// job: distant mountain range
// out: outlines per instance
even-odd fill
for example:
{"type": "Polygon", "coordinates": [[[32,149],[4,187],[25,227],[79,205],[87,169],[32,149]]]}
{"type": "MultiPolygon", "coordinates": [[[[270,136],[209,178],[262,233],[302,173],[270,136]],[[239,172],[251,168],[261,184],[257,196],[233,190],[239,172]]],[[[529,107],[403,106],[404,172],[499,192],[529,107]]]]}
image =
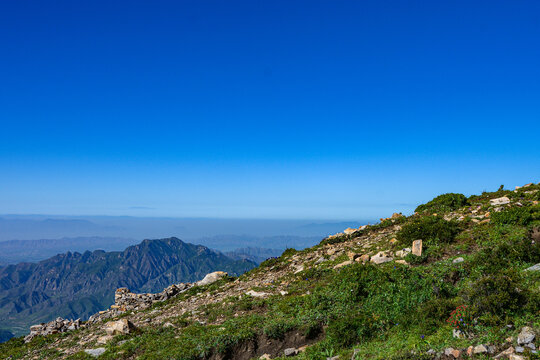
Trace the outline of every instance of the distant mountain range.
{"type": "Polygon", "coordinates": [[[197,281],[210,272],[220,270],[237,275],[257,266],[254,262],[246,259],[236,260],[204,246],[188,244],[175,237],[157,240],[145,240],[137,245],[128,247],[123,251],[108,252],[101,250],[60,254],[38,263],[22,263],[0,267],[0,324],[4,341],[6,336],[5,329],[16,335],[27,333],[29,325],[49,320],[58,316],[66,318],[86,318],[90,315],[108,307],[113,302],[115,288],[127,287],[136,292],[157,292],[173,283],[197,281]]]}
{"type": "Polygon", "coordinates": [[[75,252],[93,251],[94,250],[115,251],[122,250],[131,245],[137,244],[140,240],[112,237],[97,237],[83,237],[52,239],[26,240],[16,240],[0,241],[0,266],[22,262],[37,262],[68,251],[75,252]]]}

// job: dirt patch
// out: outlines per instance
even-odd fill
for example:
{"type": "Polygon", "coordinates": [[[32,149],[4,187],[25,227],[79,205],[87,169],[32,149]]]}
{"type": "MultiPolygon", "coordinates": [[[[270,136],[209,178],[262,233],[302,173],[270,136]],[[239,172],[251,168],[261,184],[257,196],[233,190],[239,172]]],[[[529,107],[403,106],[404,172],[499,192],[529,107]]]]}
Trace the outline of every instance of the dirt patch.
{"type": "Polygon", "coordinates": [[[323,334],[313,338],[309,338],[297,331],[293,331],[286,334],[283,340],[272,339],[263,334],[259,334],[256,338],[234,346],[224,353],[216,353],[207,358],[207,360],[248,360],[259,357],[264,354],[269,354],[272,358],[282,356],[285,349],[290,348],[298,348],[306,345],[310,345],[321,340],[323,336],[323,334]]]}

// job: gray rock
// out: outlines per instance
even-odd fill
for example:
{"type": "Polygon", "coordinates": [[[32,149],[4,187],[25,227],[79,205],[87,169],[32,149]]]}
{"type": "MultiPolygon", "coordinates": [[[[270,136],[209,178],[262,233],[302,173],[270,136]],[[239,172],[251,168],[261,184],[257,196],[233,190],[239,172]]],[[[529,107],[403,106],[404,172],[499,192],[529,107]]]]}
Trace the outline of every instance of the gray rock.
{"type": "Polygon", "coordinates": [[[103,354],[106,350],[105,348],[101,347],[100,348],[90,349],[85,349],[84,352],[94,357],[98,357],[103,354]]]}
{"type": "Polygon", "coordinates": [[[521,346],[517,346],[515,349],[515,352],[518,353],[523,353],[525,349],[523,349],[525,348],[521,346]]]}
{"type": "Polygon", "coordinates": [[[534,265],[524,270],[527,271],[540,271],[540,263],[535,265],[534,265]]]}
{"type": "Polygon", "coordinates": [[[284,355],[287,356],[287,357],[296,355],[298,352],[299,351],[295,348],[288,348],[284,350],[284,355]]]}
{"type": "Polygon", "coordinates": [[[531,349],[532,350],[536,350],[536,347],[534,343],[528,343],[530,344],[526,344],[525,347],[527,347],[531,349]]]}
{"type": "Polygon", "coordinates": [[[453,262],[455,264],[463,262],[465,260],[461,257],[459,257],[455,259],[451,262],[453,262]]]}
{"type": "Polygon", "coordinates": [[[525,326],[527,327],[523,327],[519,335],[518,334],[517,343],[520,345],[527,344],[533,342],[535,338],[535,335],[532,328],[525,326]]]}
{"type": "Polygon", "coordinates": [[[388,262],[393,260],[393,258],[388,256],[383,252],[382,251],[371,257],[370,261],[376,264],[380,264],[388,262]]]}
{"type": "Polygon", "coordinates": [[[488,351],[487,347],[481,344],[474,347],[473,352],[475,354],[480,354],[487,353],[488,351]]]}

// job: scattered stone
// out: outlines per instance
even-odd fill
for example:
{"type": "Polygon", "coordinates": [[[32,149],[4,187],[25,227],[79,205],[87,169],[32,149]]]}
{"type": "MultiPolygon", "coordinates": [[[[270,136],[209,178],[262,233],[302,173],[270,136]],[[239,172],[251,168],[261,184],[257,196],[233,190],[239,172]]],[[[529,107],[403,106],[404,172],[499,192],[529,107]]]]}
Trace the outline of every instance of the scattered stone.
{"type": "Polygon", "coordinates": [[[393,258],[386,255],[384,251],[383,253],[382,251],[371,257],[370,261],[376,264],[380,264],[388,262],[393,260],[393,258]]]}
{"type": "Polygon", "coordinates": [[[523,327],[519,335],[518,334],[517,342],[519,345],[526,344],[533,342],[535,338],[535,335],[532,328],[525,326],[527,327],[523,327]]]}
{"type": "Polygon", "coordinates": [[[167,328],[174,327],[174,326],[171,322],[167,322],[163,324],[163,327],[167,328]]]}
{"type": "Polygon", "coordinates": [[[421,256],[422,254],[422,239],[413,241],[412,248],[412,254],[417,256],[421,256]]]}
{"type": "Polygon", "coordinates": [[[517,353],[523,353],[525,351],[524,347],[520,346],[516,346],[515,351],[517,353]]]}
{"type": "Polygon", "coordinates": [[[85,349],[84,352],[94,357],[98,357],[103,354],[106,350],[105,348],[101,347],[100,348],[90,349],[85,349]]]}
{"type": "Polygon", "coordinates": [[[304,270],[304,266],[303,265],[299,265],[301,266],[298,266],[294,272],[294,274],[297,274],[303,271],[304,270]]]}
{"type": "Polygon", "coordinates": [[[339,354],[338,356],[328,357],[325,359],[330,360],[338,360],[340,359],[339,354]]]}
{"type": "Polygon", "coordinates": [[[352,260],[349,260],[345,261],[341,263],[334,266],[333,268],[336,269],[349,265],[350,265],[354,262],[352,260]]]}
{"type": "Polygon", "coordinates": [[[360,257],[360,254],[357,254],[351,251],[350,250],[347,254],[347,255],[349,259],[349,260],[354,261],[356,258],[360,257]]]}
{"type": "Polygon", "coordinates": [[[264,354],[258,358],[261,360],[270,360],[271,358],[272,357],[268,354],[264,354]]]}
{"type": "Polygon", "coordinates": [[[502,197],[493,199],[490,200],[490,205],[494,206],[498,206],[503,205],[510,203],[510,199],[507,197],[506,196],[502,197]]]}
{"type": "Polygon", "coordinates": [[[473,350],[474,348],[473,346],[469,346],[466,351],[467,354],[470,358],[473,354],[473,350]]]}
{"type": "Polygon", "coordinates": [[[263,292],[259,292],[252,290],[250,290],[245,293],[245,294],[254,297],[259,298],[263,298],[269,296],[270,294],[263,292]]]}
{"type": "Polygon", "coordinates": [[[124,318],[119,320],[106,323],[104,329],[107,334],[110,335],[129,334],[133,329],[134,331],[135,327],[128,319],[124,318]]]}
{"type": "Polygon", "coordinates": [[[532,350],[536,350],[536,347],[534,343],[528,343],[530,344],[526,344],[525,347],[527,347],[531,349],[532,350]]]}
{"type": "Polygon", "coordinates": [[[106,336],[102,336],[97,339],[97,344],[102,345],[106,344],[107,343],[114,338],[113,336],[109,335],[104,335],[106,336]]]}
{"type": "Polygon", "coordinates": [[[217,272],[210,273],[205,276],[202,280],[196,283],[196,285],[201,286],[211,284],[215,282],[228,275],[226,272],[220,271],[215,271],[217,272]]]}
{"type": "Polygon", "coordinates": [[[288,348],[284,350],[284,355],[287,357],[294,356],[298,354],[298,350],[295,348],[288,348]]]}
{"type": "Polygon", "coordinates": [[[346,235],[347,235],[351,234],[357,231],[357,229],[349,228],[348,228],[343,231],[346,235]]]}
{"type": "Polygon", "coordinates": [[[408,263],[404,260],[397,260],[394,262],[400,264],[405,265],[409,265],[409,263],[408,263]]]}
{"type": "Polygon", "coordinates": [[[514,353],[515,349],[511,346],[506,350],[502,352],[496,356],[495,355],[494,359],[498,359],[505,358],[514,353]]]}
{"type": "Polygon", "coordinates": [[[454,264],[460,263],[464,261],[464,258],[463,257],[459,257],[455,259],[452,261],[454,264]]]}
{"type": "Polygon", "coordinates": [[[280,295],[284,296],[289,294],[288,293],[287,291],[281,290],[280,293],[280,295]]]}
{"type": "Polygon", "coordinates": [[[329,249],[328,249],[326,253],[330,256],[335,254],[336,250],[335,248],[331,248],[329,249]]]}
{"type": "Polygon", "coordinates": [[[524,360],[524,357],[519,355],[514,354],[510,354],[508,358],[510,360],[524,360]]]}
{"type": "Polygon", "coordinates": [[[464,333],[461,330],[457,329],[453,329],[452,334],[454,338],[464,338],[466,337],[464,333]]]}
{"type": "Polygon", "coordinates": [[[411,249],[409,248],[404,248],[404,249],[396,251],[395,255],[398,257],[402,257],[402,258],[408,255],[411,251],[411,249]]]}
{"type": "Polygon", "coordinates": [[[321,256],[322,257],[320,257],[315,261],[315,265],[318,265],[326,261],[326,259],[325,258],[321,256]]]}
{"type": "Polygon", "coordinates": [[[360,262],[360,261],[364,263],[369,261],[370,260],[370,256],[367,254],[365,254],[361,256],[354,261],[360,262]]]}
{"type": "Polygon", "coordinates": [[[532,266],[524,270],[527,271],[540,271],[540,263],[537,264],[532,266]]]}
{"type": "Polygon", "coordinates": [[[452,356],[457,359],[461,355],[461,351],[457,349],[450,348],[446,348],[444,353],[445,353],[446,356],[452,356]]]}
{"type": "Polygon", "coordinates": [[[488,351],[487,347],[485,345],[481,344],[474,347],[473,352],[475,354],[480,354],[487,353],[488,351]]]}

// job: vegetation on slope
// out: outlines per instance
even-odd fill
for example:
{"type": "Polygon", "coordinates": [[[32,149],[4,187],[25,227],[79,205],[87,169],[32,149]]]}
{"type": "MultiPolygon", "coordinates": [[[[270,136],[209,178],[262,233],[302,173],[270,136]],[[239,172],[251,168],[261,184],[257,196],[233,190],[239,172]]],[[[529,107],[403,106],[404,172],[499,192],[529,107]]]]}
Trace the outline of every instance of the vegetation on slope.
{"type": "MultiPolygon", "coordinates": [[[[379,225],[322,241],[320,245],[302,251],[288,250],[280,257],[267,260],[257,268],[238,278],[229,278],[205,287],[197,287],[141,313],[127,314],[138,326],[138,333],[118,336],[107,344],[103,359],[152,359],[159,358],[190,359],[247,358],[261,355],[245,344],[261,344],[261,340],[272,342],[279,351],[274,357],[283,356],[282,346],[295,337],[310,345],[295,358],[317,360],[339,355],[341,359],[350,359],[354,353],[356,359],[428,359],[447,347],[462,348],[479,344],[492,344],[500,351],[509,346],[507,338],[516,336],[522,326],[540,327],[540,271],[523,271],[540,262],[540,186],[532,185],[515,191],[501,190],[467,198],[456,206],[445,195],[429,202],[431,210],[406,217],[384,220],[379,225]],[[393,254],[421,238],[425,245],[421,261],[404,264],[391,261],[378,265],[346,260],[355,258],[355,254],[373,254],[381,250],[393,254]],[[511,202],[502,206],[490,205],[490,199],[507,195],[511,202]],[[245,295],[248,288],[269,294],[262,297],[245,295]],[[453,329],[462,331],[463,337],[452,337],[453,329]]],[[[29,345],[16,338],[0,346],[0,352],[17,358],[36,356],[75,358],[90,358],[82,349],[97,346],[92,337],[100,328],[90,327],[77,331],[34,340],[29,345]]],[[[537,357],[526,349],[526,356],[537,357]]]]}

